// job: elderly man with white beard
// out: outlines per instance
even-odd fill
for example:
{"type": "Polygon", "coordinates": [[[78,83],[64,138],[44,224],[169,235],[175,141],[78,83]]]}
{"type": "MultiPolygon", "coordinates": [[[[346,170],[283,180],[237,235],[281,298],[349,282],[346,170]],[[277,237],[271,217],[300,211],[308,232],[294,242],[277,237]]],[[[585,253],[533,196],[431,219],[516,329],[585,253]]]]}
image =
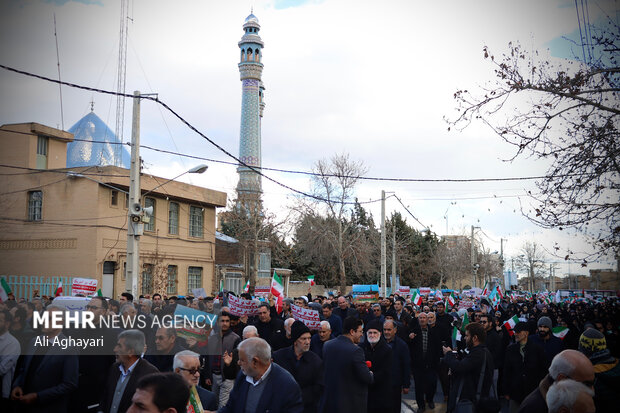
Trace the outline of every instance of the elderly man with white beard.
{"type": "Polygon", "coordinates": [[[313,352],[309,351],[310,347],[311,336],[309,328],[302,321],[295,321],[291,326],[291,338],[293,345],[276,351],[273,355],[273,361],[288,371],[295,379],[301,388],[304,407],[304,413],[315,413],[318,408],[318,403],[323,393],[324,386],[323,369],[323,363],[321,358],[313,352]]]}
{"type": "Polygon", "coordinates": [[[375,319],[368,323],[366,340],[361,346],[364,351],[366,360],[371,363],[369,369],[373,372],[374,382],[369,386],[368,393],[368,413],[377,413],[390,411],[392,408],[393,400],[388,396],[392,390],[392,362],[393,364],[392,349],[382,335],[383,329],[383,325],[379,320],[375,319]]]}

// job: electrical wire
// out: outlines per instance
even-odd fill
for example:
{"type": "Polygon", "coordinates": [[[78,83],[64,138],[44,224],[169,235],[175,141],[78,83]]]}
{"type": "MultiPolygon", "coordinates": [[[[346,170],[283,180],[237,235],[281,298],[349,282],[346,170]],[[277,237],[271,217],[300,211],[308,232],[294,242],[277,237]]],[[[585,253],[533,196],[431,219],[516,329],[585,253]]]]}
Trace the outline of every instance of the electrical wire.
{"type": "MultiPolygon", "coordinates": [[[[331,174],[321,174],[313,172],[267,167],[264,166],[259,169],[270,171],[311,176],[317,176],[347,178],[355,178],[361,180],[395,182],[418,182],[439,183],[443,182],[450,183],[489,182],[525,181],[552,178],[566,178],[576,176],[584,176],[584,174],[566,174],[516,177],[486,178],[402,178],[380,177],[355,176],[331,174]]],[[[140,148],[187,158],[235,166],[239,166],[239,162],[234,162],[215,159],[186,154],[158,148],[146,145],[140,145],[140,148]]],[[[102,143],[113,145],[124,145],[131,146],[130,143],[99,141],[95,140],[74,138],[74,141],[79,141],[93,143],[102,143]]],[[[32,135],[32,133],[16,131],[9,132],[28,135],[32,135]]]]}
{"type": "MultiPolygon", "coordinates": [[[[260,169],[246,163],[238,158],[207,136],[186,120],[169,106],[157,97],[149,96],[137,96],[141,99],[152,101],[162,106],[176,117],[190,129],[196,133],[227,156],[233,159],[239,164],[244,167],[272,182],[301,196],[319,201],[330,203],[331,201],[328,199],[299,190],[276,180],[264,174],[260,169]]],[[[61,81],[24,71],[0,64],[0,68],[27,76],[32,77],[49,82],[65,85],[74,88],[105,94],[130,98],[136,98],[136,96],[123,93],[114,92],[96,88],[89,87],[68,82],[61,81]]],[[[367,204],[381,201],[379,199],[369,201],[359,202],[344,201],[343,204],[351,205],[360,204],[367,204]]]]}

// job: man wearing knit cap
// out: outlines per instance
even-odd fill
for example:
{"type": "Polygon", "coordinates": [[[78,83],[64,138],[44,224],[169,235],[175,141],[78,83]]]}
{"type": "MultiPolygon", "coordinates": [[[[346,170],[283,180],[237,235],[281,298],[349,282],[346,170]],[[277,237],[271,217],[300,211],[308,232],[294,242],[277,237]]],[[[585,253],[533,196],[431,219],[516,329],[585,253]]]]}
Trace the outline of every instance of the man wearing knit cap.
{"type": "Polygon", "coordinates": [[[537,323],[537,333],[531,337],[532,341],[544,348],[546,359],[546,363],[549,365],[555,356],[564,350],[564,345],[562,340],[552,334],[552,320],[546,316],[542,316],[537,323]]]}
{"type": "Polygon", "coordinates": [[[386,412],[391,410],[393,400],[389,396],[392,389],[392,349],[382,336],[383,329],[383,325],[377,318],[368,323],[366,334],[366,341],[361,346],[365,354],[365,359],[371,363],[370,369],[373,373],[374,381],[369,387],[368,392],[368,413],[378,412],[376,413],[386,412]]]}
{"type": "Polygon", "coordinates": [[[618,407],[618,391],[620,388],[620,365],[619,360],[610,355],[604,335],[599,331],[593,328],[588,328],[581,336],[579,342],[579,351],[586,355],[594,366],[595,380],[594,386],[595,394],[594,400],[597,412],[608,412],[617,411],[618,407]]]}
{"type": "Polygon", "coordinates": [[[277,351],[273,355],[273,361],[285,369],[295,378],[301,389],[305,413],[316,412],[318,408],[318,403],[323,393],[324,386],[323,375],[323,363],[320,357],[313,352],[309,352],[311,337],[310,329],[301,321],[294,321],[291,326],[291,334],[292,346],[286,347],[277,351]]]}

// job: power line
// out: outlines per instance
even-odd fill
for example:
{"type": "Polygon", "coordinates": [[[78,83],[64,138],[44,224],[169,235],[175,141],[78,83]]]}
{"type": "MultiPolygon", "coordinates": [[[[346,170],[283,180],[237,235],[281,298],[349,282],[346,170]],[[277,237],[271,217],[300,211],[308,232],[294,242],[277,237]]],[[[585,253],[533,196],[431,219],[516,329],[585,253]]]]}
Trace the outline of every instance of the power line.
{"type": "MultiPolygon", "coordinates": [[[[199,130],[180,115],[164,102],[160,100],[157,96],[139,96],[139,99],[150,100],[162,106],[175,116],[184,124],[193,131],[205,139],[223,153],[234,160],[239,164],[247,168],[268,180],[282,187],[302,196],[324,202],[330,202],[330,200],[299,190],[276,180],[264,174],[260,169],[246,163],[229,152],[199,130]]],[[[54,83],[60,84],[79,89],[116,96],[121,96],[129,98],[136,98],[136,96],[123,93],[114,92],[80,85],[68,82],[61,81],[13,68],[5,65],[0,65],[0,67],[13,72],[54,83]]],[[[358,202],[343,201],[343,204],[351,205],[360,204],[367,204],[381,201],[377,199],[372,201],[358,202]]]]}
{"type": "MultiPolygon", "coordinates": [[[[320,174],[315,172],[266,167],[262,166],[260,169],[269,171],[310,176],[339,177],[337,178],[353,178],[361,180],[374,181],[401,182],[440,183],[440,182],[453,183],[484,182],[498,182],[519,181],[534,180],[552,178],[565,178],[577,176],[586,176],[591,174],[566,174],[550,175],[494,178],[402,178],[380,177],[355,176],[332,174],[320,174]]],[[[227,161],[187,154],[154,147],[146,145],[140,145],[140,148],[187,158],[229,165],[238,166],[238,162],[227,161]]],[[[93,143],[98,143],[114,145],[125,145],[130,146],[130,143],[122,142],[114,142],[75,138],[72,140],[93,143]]],[[[32,135],[32,133],[16,131],[9,131],[12,133],[17,133],[27,135],[32,135]]]]}
{"type": "Polygon", "coordinates": [[[405,210],[406,210],[409,215],[424,228],[431,228],[429,227],[424,225],[418,218],[414,216],[411,212],[403,203],[399,197],[395,194],[394,194],[390,196],[394,196],[405,210]]]}

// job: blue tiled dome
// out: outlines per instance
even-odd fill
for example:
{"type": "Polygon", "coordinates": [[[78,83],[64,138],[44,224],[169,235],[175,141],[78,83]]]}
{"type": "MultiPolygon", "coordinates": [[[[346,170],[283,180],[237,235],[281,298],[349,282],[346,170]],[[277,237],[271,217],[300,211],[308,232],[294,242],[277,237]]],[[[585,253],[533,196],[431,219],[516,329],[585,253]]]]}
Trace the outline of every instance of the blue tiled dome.
{"type": "Polygon", "coordinates": [[[114,133],[108,127],[94,112],[90,112],[71,127],[68,131],[74,134],[75,141],[69,143],[67,151],[67,167],[100,166],[107,166],[112,165],[129,169],[130,165],[130,155],[128,151],[124,146],[115,144],[118,140],[114,133]]]}

